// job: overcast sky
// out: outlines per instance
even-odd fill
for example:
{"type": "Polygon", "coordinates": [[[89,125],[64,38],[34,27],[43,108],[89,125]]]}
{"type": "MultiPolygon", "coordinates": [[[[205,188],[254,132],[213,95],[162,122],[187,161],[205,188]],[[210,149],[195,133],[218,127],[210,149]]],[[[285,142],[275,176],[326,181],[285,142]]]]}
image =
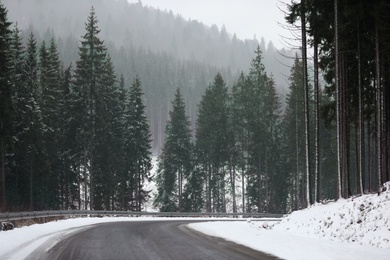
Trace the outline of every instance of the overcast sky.
{"type": "MultiPolygon", "coordinates": [[[[165,10],[172,10],[173,13],[180,14],[185,18],[200,21],[209,26],[216,24],[220,30],[224,24],[227,31],[232,34],[236,33],[237,37],[241,39],[253,39],[255,35],[259,41],[262,36],[267,43],[271,40],[277,48],[283,47],[280,35],[286,35],[286,32],[277,23],[284,23],[283,13],[277,7],[285,8],[283,4],[286,0],[141,0],[142,4],[165,10]]],[[[138,2],[138,0],[127,0],[130,2],[138,2]]]]}

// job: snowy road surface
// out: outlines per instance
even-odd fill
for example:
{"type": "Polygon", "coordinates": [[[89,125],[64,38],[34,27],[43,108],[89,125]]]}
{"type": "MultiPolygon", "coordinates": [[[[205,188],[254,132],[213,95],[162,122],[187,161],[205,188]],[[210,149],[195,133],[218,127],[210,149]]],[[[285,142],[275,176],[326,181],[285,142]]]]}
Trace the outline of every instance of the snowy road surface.
{"type": "Polygon", "coordinates": [[[239,245],[220,239],[208,237],[188,229],[185,224],[191,223],[188,221],[145,221],[137,222],[116,222],[93,225],[71,234],[54,245],[44,244],[30,255],[27,259],[154,259],[235,259],[277,259],[270,256],[246,247],[239,245]]]}

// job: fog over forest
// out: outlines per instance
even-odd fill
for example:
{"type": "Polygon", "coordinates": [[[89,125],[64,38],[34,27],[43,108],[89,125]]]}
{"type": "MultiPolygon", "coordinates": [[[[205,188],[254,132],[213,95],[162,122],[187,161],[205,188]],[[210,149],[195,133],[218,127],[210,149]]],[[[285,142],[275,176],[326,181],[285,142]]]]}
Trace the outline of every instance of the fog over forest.
{"type": "Polygon", "coordinates": [[[66,67],[75,63],[78,57],[78,48],[81,37],[84,33],[86,20],[92,5],[99,21],[100,37],[104,40],[114,64],[118,77],[123,74],[128,87],[137,74],[140,77],[145,95],[148,116],[150,121],[153,143],[153,152],[158,154],[163,144],[165,127],[175,90],[180,87],[186,103],[186,112],[190,119],[194,132],[198,106],[204,91],[219,71],[230,89],[242,71],[247,72],[257,46],[260,45],[263,52],[263,60],[267,73],[275,78],[277,89],[283,101],[288,88],[287,80],[293,60],[287,58],[295,55],[289,50],[277,50],[271,42],[266,43],[263,38],[239,40],[233,32],[227,32],[224,27],[219,28],[215,25],[210,26],[197,21],[188,21],[168,10],[158,10],[144,5],[140,2],[131,5],[125,0],[90,0],[86,1],[72,0],[2,0],[3,4],[7,6],[9,19],[17,24],[22,33],[23,40],[27,41],[28,35],[33,31],[39,45],[44,41],[49,43],[52,37],[56,40],[61,59],[66,67]]]}

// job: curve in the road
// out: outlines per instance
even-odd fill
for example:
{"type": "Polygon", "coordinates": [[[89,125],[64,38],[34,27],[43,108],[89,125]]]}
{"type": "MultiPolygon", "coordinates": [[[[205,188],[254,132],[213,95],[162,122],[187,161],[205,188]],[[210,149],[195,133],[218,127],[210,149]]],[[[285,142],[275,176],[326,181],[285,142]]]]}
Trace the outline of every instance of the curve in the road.
{"type": "Polygon", "coordinates": [[[115,222],[96,225],[76,233],[58,243],[48,251],[34,252],[29,259],[39,258],[40,259],[62,259],[71,260],[75,259],[114,260],[128,259],[145,260],[156,260],[160,259],[164,260],[209,259],[223,260],[230,259],[277,259],[277,258],[231,242],[226,241],[222,239],[210,237],[203,235],[186,227],[187,221],[131,221],[127,222],[115,222]]]}

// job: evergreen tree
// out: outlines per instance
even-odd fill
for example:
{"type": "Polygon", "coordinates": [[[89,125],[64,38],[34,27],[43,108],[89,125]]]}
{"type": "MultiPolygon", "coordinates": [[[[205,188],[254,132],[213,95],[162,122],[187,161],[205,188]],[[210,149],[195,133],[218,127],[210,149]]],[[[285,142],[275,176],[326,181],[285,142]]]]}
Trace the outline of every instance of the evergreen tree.
{"type": "Polygon", "coordinates": [[[25,62],[25,47],[24,47],[22,42],[21,33],[16,23],[15,26],[12,32],[11,47],[12,66],[11,73],[11,82],[13,92],[12,96],[14,99],[14,103],[16,102],[17,96],[14,94],[21,91],[19,88],[22,88],[23,84],[24,60],[25,62]]]}
{"type": "Polygon", "coordinates": [[[36,41],[34,35],[30,34],[27,46],[24,69],[23,80],[24,84],[20,88],[16,89],[15,96],[15,114],[19,116],[14,120],[14,125],[15,133],[14,138],[15,160],[15,169],[12,169],[16,175],[13,186],[16,187],[17,193],[20,197],[15,197],[14,206],[20,209],[32,209],[36,210],[43,209],[48,207],[47,187],[44,179],[45,175],[40,173],[46,172],[47,166],[44,156],[44,150],[42,134],[45,130],[42,120],[41,110],[38,101],[39,97],[38,80],[38,71],[37,50],[36,41]],[[27,191],[28,196],[20,196],[27,191]]]}
{"type": "Polygon", "coordinates": [[[12,87],[10,83],[11,58],[10,51],[11,32],[10,27],[11,23],[8,21],[6,8],[0,2],[0,76],[0,179],[1,190],[0,195],[1,196],[0,203],[0,211],[6,208],[6,186],[5,182],[6,160],[6,151],[10,148],[11,132],[7,130],[11,129],[12,123],[12,87]]]}
{"type": "MultiPolygon", "coordinates": [[[[172,101],[173,108],[170,114],[171,118],[166,127],[166,138],[163,149],[163,153],[161,157],[162,162],[160,163],[159,176],[156,180],[158,180],[158,193],[155,204],[160,206],[161,211],[183,211],[183,195],[184,181],[189,175],[191,171],[191,139],[190,124],[185,114],[185,105],[179,89],[177,89],[173,103],[172,101]]],[[[198,183],[188,183],[189,187],[198,183]]],[[[192,178],[191,181],[197,181],[196,178],[192,178]]]]}
{"type": "Polygon", "coordinates": [[[122,154],[121,147],[121,141],[122,130],[121,125],[122,121],[123,111],[120,111],[119,96],[116,81],[115,72],[109,55],[104,65],[104,73],[102,77],[102,85],[96,100],[96,129],[95,156],[96,160],[95,167],[95,180],[94,195],[95,207],[98,209],[110,209],[114,208],[115,192],[119,168],[121,165],[121,158],[122,154]]]}
{"type": "Polygon", "coordinates": [[[286,212],[287,194],[287,180],[285,175],[282,171],[282,165],[280,157],[282,153],[282,139],[281,137],[282,133],[280,103],[279,97],[275,88],[275,82],[272,75],[270,75],[266,88],[266,97],[265,111],[266,129],[268,138],[265,143],[266,144],[265,167],[265,184],[263,212],[278,212],[282,213],[286,212]]]}
{"type": "MultiPolygon", "coordinates": [[[[12,61],[12,65],[10,77],[10,84],[12,87],[13,121],[13,125],[8,129],[12,129],[11,134],[15,136],[15,131],[16,121],[21,118],[20,114],[15,113],[18,105],[25,104],[26,100],[26,96],[23,95],[24,85],[23,79],[25,56],[25,51],[20,34],[21,33],[20,32],[16,24],[12,32],[11,49],[12,61]]],[[[13,179],[10,174],[8,178],[6,175],[5,179],[7,183],[7,187],[2,191],[6,192],[6,196],[3,198],[7,198],[8,205],[8,209],[9,209],[16,205],[19,205],[20,201],[20,196],[16,181],[19,177],[15,175],[13,179]]],[[[9,161],[16,159],[14,151],[11,156],[5,159],[9,161]]]]}
{"type": "Polygon", "coordinates": [[[248,127],[249,121],[248,114],[246,109],[248,106],[247,102],[249,101],[250,94],[247,87],[247,79],[242,71],[237,81],[234,85],[232,89],[231,116],[231,121],[233,126],[234,142],[234,148],[237,154],[236,157],[236,162],[237,170],[241,172],[241,200],[242,198],[241,206],[242,212],[245,212],[245,178],[247,174],[248,164],[248,154],[249,136],[248,127]]]}
{"type": "Polygon", "coordinates": [[[43,123],[46,130],[43,134],[45,145],[45,156],[48,163],[44,180],[48,192],[47,194],[50,201],[48,202],[51,208],[58,208],[60,201],[59,197],[60,181],[61,163],[60,158],[61,152],[59,144],[60,144],[60,114],[63,109],[62,98],[63,95],[61,85],[59,54],[53,38],[48,49],[44,41],[42,44],[40,50],[40,64],[39,68],[40,88],[40,106],[42,111],[43,123]]]}
{"type": "MultiPolygon", "coordinates": [[[[192,156],[191,160],[192,168],[189,172],[186,181],[184,188],[183,197],[183,211],[190,212],[201,212],[204,208],[205,197],[204,194],[204,174],[202,174],[202,170],[201,165],[198,161],[196,156],[196,152],[192,152],[192,156]]],[[[195,149],[195,147],[192,148],[195,149]]]]}
{"type": "Polygon", "coordinates": [[[199,112],[197,124],[196,141],[197,148],[204,172],[206,172],[206,185],[207,209],[210,213],[212,211],[221,212],[226,212],[225,193],[226,189],[225,184],[226,166],[229,159],[229,150],[228,146],[229,136],[229,129],[228,125],[229,115],[229,98],[226,84],[219,72],[215,77],[213,84],[208,87],[205,94],[202,99],[199,108],[199,112]]]}
{"type": "Polygon", "coordinates": [[[304,181],[305,181],[303,177],[305,161],[304,124],[304,109],[303,90],[302,63],[296,55],[294,65],[291,70],[291,74],[289,78],[290,84],[290,92],[287,97],[286,100],[287,105],[283,121],[284,142],[285,146],[284,150],[286,155],[285,164],[285,170],[289,176],[288,178],[289,182],[289,196],[292,209],[295,210],[302,208],[305,202],[302,200],[303,196],[304,181]]]}
{"type": "Polygon", "coordinates": [[[126,169],[129,175],[129,191],[131,206],[131,210],[142,211],[142,206],[149,198],[150,191],[144,189],[145,181],[151,181],[152,177],[150,171],[152,167],[151,162],[151,140],[149,127],[146,115],[145,114],[145,105],[143,105],[141,83],[138,77],[136,77],[131,87],[129,95],[127,113],[126,117],[125,140],[125,153],[127,162],[126,169]]]}
{"type": "Polygon", "coordinates": [[[61,91],[62,95],[58,101],[62,104],[59,118],[60,130],[58,144],[59,148],[60,162],[59,172],[60,178],[60,191],[61,195],[62,209],[71,209],[80,208],[80,186],[81,182],[80,177],[80,162],[77,154],[80,150],[77,138],[78,127],[78,115],[79,111],[77,105],[77,94],[74,88],[72,72],[72,65],[63,70],[61,85],[61,91]]]}
{"type": "Polygon", "coordinates": [[[248,211],[256,210],[261,213],[264,209],[267,198],[265,187],[267,180],[269,179],[267,165],[271,148],[268,141],[272,140],[272,129],[274,129],[275,123],[274,116],[275,116],[277,104],[269,106],[268,102],[275,102],[273,94],[269,85],[269,79],[267,75],[262,61],[263,57],[259,45],[255,51],[255,57],[252,61],[246,85],[249,100],[246,103],[245,111],[248,122],[247,130],[249,143],[248,146],[248,177],[246,192],[248,201],[247,208],[248,211]]]}
{"type": "MultiPolygon", "coordinates": [[[[82,144],[81,150],[84,187],[84,207],[93,209],[94,205],[93,201],[94,197],[94,177],[95,171],[94,166],[96,158],[96,149],[95,145],[96,141],[96,134],[97,128],[102,126],[97,125],[97,114],[96,114],[98,98],[102,87],[102,78],[104,74],[104,64],[106,57],[106,49],[99,37],[99,30],[97,26],[97,20],[94,9],[92,8],[86,24],[86,33],[82,38],[81,45],[79,48],[79,60],[76,62],[75,83],[79,97],[79,106],[81,118],[79,120],[80,124],[79,128],[80,140],[82,144]]],[[[97,186],[103,185],[100,183],[96,183],[97,186]]]]}
{"type": "Polygon", "coordinates": [[[128,167],[129,163],[127,159],[127,154],[125,149],[126,145],[126,139],[127,139],[125,131],[130,129],[126,127],[126,114],[128,106],[128,92],[125,86],[125,80],[122,74],[119,81],[118,108],[121,114],[120,119],[120,125],[118,126],[121,129],[118,138],[122,139],[121,140],[120,144],[117,144],[118,153],[118,157],[120,162],[118,166],[117,177],[118,186],[116,192],[116,198],[117,202],[116,207],[122,210],[127,210],[129,207],[129,196],[128,192],[132,190],[129,185],[130,178],[128,172],[128,167]]]}

